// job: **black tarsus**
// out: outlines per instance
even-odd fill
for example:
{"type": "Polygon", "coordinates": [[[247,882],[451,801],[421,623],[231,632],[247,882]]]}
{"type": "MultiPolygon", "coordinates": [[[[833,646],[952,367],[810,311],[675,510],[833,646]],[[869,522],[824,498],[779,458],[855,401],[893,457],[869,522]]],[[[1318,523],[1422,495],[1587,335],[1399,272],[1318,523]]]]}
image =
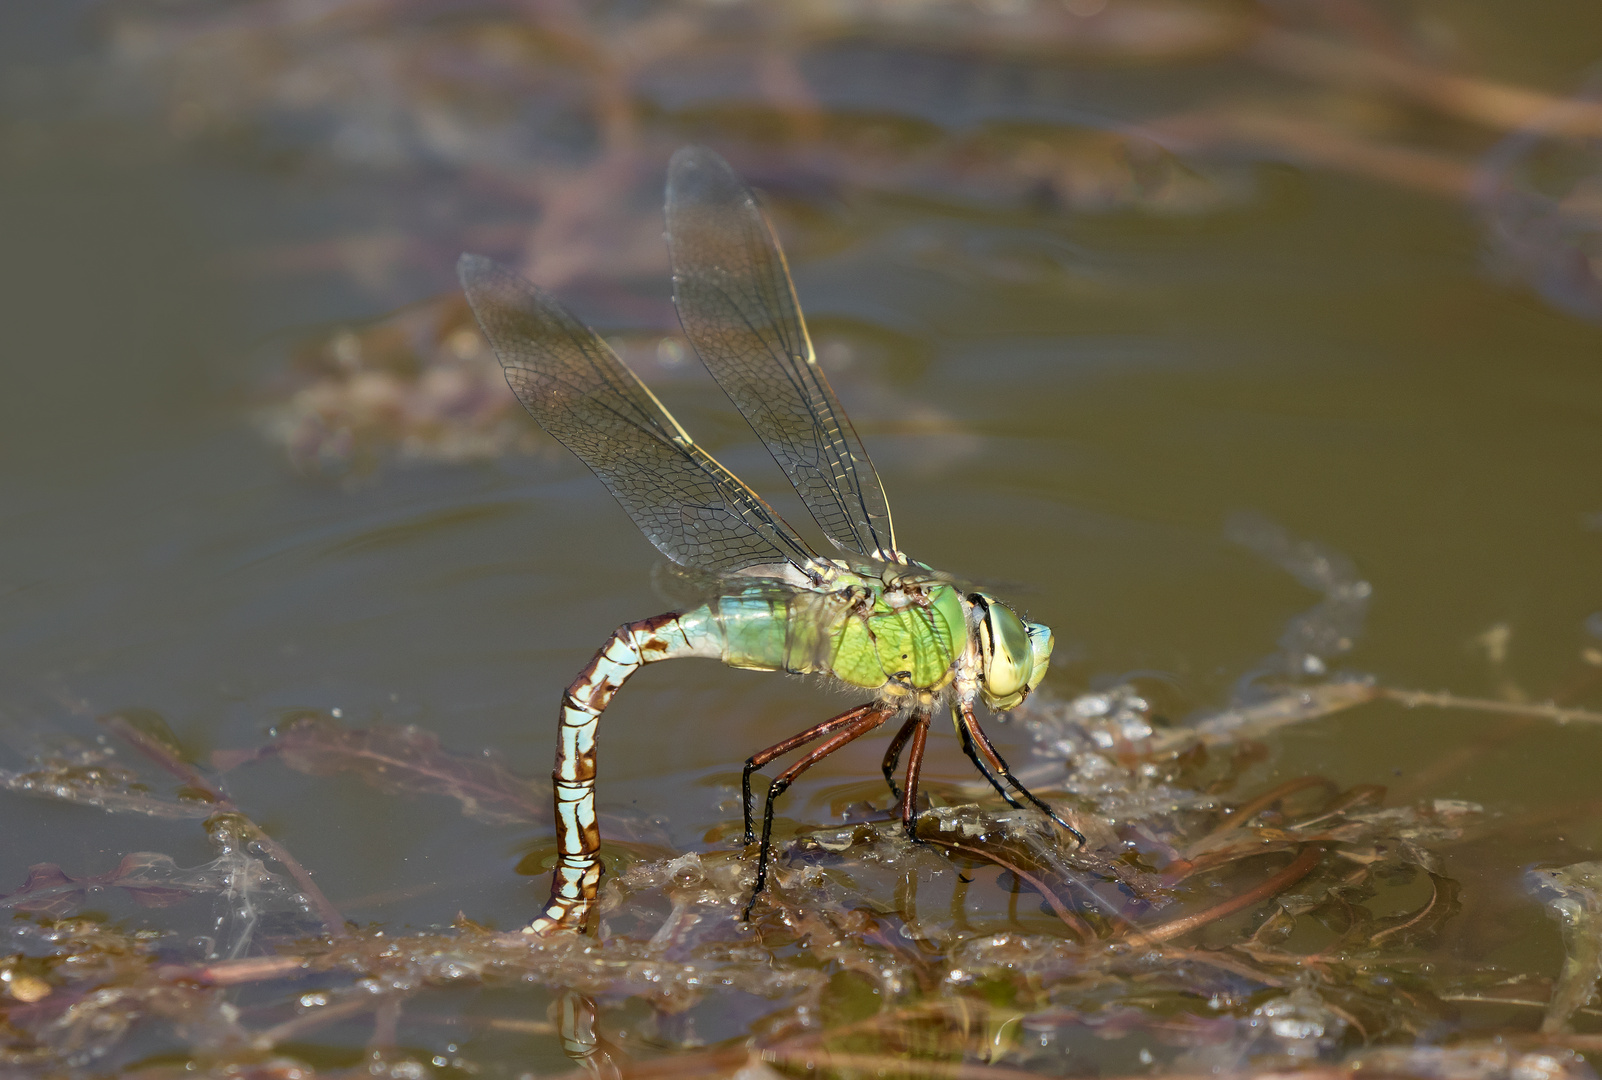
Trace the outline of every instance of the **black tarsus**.
{"type": "Polygon", "coordinates": [[[1072,835],[1082,847],[1088,842],[1082,832],[1062,817],[1055,809],[1035,795],[1012,774],[1010,768],[980,727],[971,708],[959,708],[960,724],[964,737],[965,749],[969,749],[976,765],[980,764],[973,751],[987,759],[990,768],[981,765],[980,769],[1011,806],[1018,807],[1018,803],[1002,791],[991,770],[997,771],[1012,788],[1072,835]]]}
{"type": "Polygon", "coordinates": [[[896,710],[881,703],[875,702],[850,710],[755,756],[752,760],[768,755],[766,761],[786,751],[776,748],[786,746],[793,748],[819,736],[821,728],[827,730],[842,729],[775,777],[766,795],[756,880],[749,900],[743,912],[743,920],[749,921],[757,898],[765,886],[771,851],[771,836],[776,799],[804,772],[819,761],[870,731],[880,727],[896,710]]]}

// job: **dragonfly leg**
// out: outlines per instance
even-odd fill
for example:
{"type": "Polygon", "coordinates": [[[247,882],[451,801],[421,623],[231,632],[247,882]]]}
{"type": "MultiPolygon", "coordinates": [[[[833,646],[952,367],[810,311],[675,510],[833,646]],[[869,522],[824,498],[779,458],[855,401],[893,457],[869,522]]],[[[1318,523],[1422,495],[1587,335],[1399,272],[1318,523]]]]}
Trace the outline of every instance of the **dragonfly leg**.
{"type": "Polygon", "coordinates": [[[1003,782],[983,761],[976,750],[973,738],[967,727],[963,725],[959,719],[957,726],[964,752],[979,772],[991,785],[1002,799],[1012,808],[1021,809],[1022,805],[1013,795],[1003,782]]]}
{"type": "Polygon", "coordinates": [[[522,932],[541,936],[558,930],[582,928],[598,894],[602,868],[598,855],[600,844],[594,797],[597,728],[599,718],[618,689],[644,664],[675,656],[696,655],[674,612],[621,626],[563,693],[553,784],[559,859],[553,875],[551,896],[542,912],[522,932]]]}
{"type": "Polygon", "coordinates": [[[752,805],[751,775],[774,759],[854,721],[876,706],[873,702],[854,708],[799,733],[753,755],[746,761],[742,776],[744,820],[744,839],[747,844],[754,841],[752,805]]]}
{"type": "Polygon", "coordinates": [[[931,715],[928,709],[920,708],[914,712],[908,723],[911,728],[905,784],[900,806],[904,830],[909,838],[916,840],[916,828],[918,816],[917,804],[919,781],[931,715]]]}
{"type": "Polygon", "coordinates": [[[855,716],[840,730],[775,777],[767,792],[756,879],[751,897],[745,909],[744,917],[748,922],[756,900],[765,886],[771,847],[771,836],[776,799],[804,772],[823,758],[883,724],[896,711],[894,707],[876,703],[850,711],[855,716]]]}
{"type": "Polygon", "coordinates": [[[882,763],[882,771],[893,797],[899,806],[901,799],[901,791],[894,779],[894,773],[899,763],[900,756],[907,741],[911,736],[918,722],[918,716],[914,714],[908,718],[889,744],[882,763]]]}
{"type": "MultiPolygon", "coordinates": [[[[1045,802],[1036,796],[1015,777],[979,725],[971,704],[959,701],[956,706],[957,720],[965,739],[971,739],[973,748],[989,768],[980,768],[995,783],[992,771],[1006,781],[1014,790],[1063,827],[1083,846],[1086,842],[1084,835],[1045,802]]],[[[1017,806],[1015,801],[1007,799],[1012,805],[1017,806]]]]}

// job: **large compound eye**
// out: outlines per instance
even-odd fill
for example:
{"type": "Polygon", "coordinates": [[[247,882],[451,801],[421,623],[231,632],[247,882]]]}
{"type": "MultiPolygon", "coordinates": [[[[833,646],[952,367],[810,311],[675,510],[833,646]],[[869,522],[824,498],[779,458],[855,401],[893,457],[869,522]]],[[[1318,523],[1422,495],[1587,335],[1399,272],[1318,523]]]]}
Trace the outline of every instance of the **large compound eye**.
{"type": "Polygon", "coordinates": [[[983,615],[979,628],[980,660],[987,697],[1005,699],[1024,692],[1031,684],[1034,652],[1029,634],[1022,620],[1006,605],[978,595],[973,598],[983,615]]]}

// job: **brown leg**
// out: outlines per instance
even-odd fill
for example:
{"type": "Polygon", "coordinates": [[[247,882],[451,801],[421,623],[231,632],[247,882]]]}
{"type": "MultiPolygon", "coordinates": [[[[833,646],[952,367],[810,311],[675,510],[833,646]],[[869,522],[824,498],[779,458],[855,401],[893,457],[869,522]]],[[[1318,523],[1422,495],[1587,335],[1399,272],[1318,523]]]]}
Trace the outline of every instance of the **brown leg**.
{"type": "Polygon", "coordinates": [[[889,744],[882,763],[882,771],[893,796],[899,805],[901,798],[901,792],[893,778],[903,749],[918,723],[918,716],[914,714],[908,718],[889,744]]]}
{"type": "Polygon", "coordinates": [[[905,832],[909,838],[916,840],[917,804],[919,781],[931,714],[926,708],[915,711],[909,723],[916,723],[911,735],[905,783],[901,805],[901,816],[905,832]]]}
{"type": "Polygon", "coordinates": [[[744,817],[744,839],[747,844],[753,841],[751,774],[776,758],[829,733],[860,718],[866,712],[876,707],[872,702],[854,708],[801,732],[751,756],[745,763],[742,778],[744,817]]]}
{"type": "MultiPolygon", "coordinates": [[[[971,740],[973,749],[977,752],[976,764],[980,764],[979,758],[983,759],[981,770],[999,791],[1001,786],[996,780],[997,774],[1021,795],[1063,827],[1083,846],[1087,841],[1079,830],[1065,820],[1050,806],[1027,789],[1011,772],[1010,768],[995,749],[979,725],[971,705],[959,701],[956,707],[959,723],[966,741],[971,740]]],[[[1008,802],[1014,806],[1019,805],[1009,797],[1008,802]]]]}
{"type": "Polygon", "coordinates": [[[771,835],[776,798],[797,778],[818,761],[879,726],[895,712],[895,708],[876,703],[871,703],[847,715],[857,714],[840,730],[777,776],[767,792],[757,874],[752,896],[745,909],[744,918],[749,921],[752,909],[765,884],[771,847],[771,835]]]}

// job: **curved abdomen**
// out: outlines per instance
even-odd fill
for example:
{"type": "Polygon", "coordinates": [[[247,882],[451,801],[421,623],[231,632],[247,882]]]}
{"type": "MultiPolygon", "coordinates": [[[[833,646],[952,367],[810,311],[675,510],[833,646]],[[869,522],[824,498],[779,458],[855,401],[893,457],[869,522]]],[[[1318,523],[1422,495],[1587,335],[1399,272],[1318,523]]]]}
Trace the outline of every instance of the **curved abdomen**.
{"type": "Polygon", "coordinates": [[[865,689],[903,693],[938,690],[951,680],[954,657],[966,646],[963,606],[954,589],[941,585],[895,605],[859,590],[828,593],[758,589],[727,595],[688,611],[663,615],[620,626],[563,694],[553,783],[559,857],[547,906],[524,931],[539,935],[582,925],[596,901],[601,871],[594,793],[598,720],[618,690],[642,665],[670,658],[692,656],[720,659],[731,666],[798,673],[825,673],[865,689]]]}

